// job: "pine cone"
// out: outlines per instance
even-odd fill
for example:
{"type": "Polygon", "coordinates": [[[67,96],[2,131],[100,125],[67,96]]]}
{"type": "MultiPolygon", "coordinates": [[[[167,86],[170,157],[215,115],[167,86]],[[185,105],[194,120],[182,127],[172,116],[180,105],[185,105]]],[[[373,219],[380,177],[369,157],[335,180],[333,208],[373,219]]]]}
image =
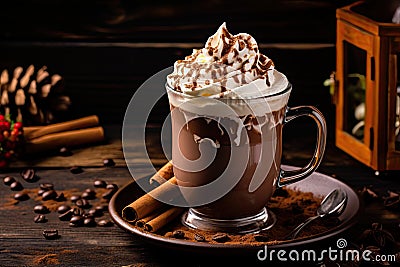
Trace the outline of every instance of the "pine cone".
{"type": "Polygon", "coordinates": [[[21,66],[15,68],[11,75],[7,69],[3,70],[0,77],[0,113],[10,117],[16,121],[23,121],[25,126],[34,125],[44,125],[56,122],[58,116],[60,116],[68,110],[71,103],[70,98],[63,94],[64,86],[64,80],[59,74],[50,75],[45,65],[36,71],[34,66],[30,65],[25,71],[21,66]]]}

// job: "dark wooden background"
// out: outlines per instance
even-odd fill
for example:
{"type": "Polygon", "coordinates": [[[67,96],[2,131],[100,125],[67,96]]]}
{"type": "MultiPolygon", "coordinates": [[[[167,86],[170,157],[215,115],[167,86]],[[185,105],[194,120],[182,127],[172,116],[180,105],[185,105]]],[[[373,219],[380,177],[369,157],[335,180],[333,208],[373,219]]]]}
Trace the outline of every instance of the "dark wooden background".
{"type": "MultiPolygon", "coordinates": [[[[356,190],[360,190],[366,185],[372,185],[383,196],[389,188],[399,189],[398,176],[375,178],[371,169],[357,162],[334,146],[334,110],[328,90],[323,83],[335,69],[336,9],[355,1],[353,0],[289,0],[245,1],[241,2],[222,0],[171,1],[85,0],[14,0],[0,3],[0,70],[6,68],[11,70],[18,66],[48,66],[49,72],[61,74],[65,80],[65,91],[72,98],[71,117],[79,117],[92,114],[98,115],[105,128],[109,143],[103,146],[75,149],[73,157],[65,158],[51,155],[47,158],[37,158],[17,163],[10,174],[17,176],[23,166],[37,166],[44,181],[52,181],[59,187],[83,189],[90,186],[93,177],[99,177],[122,186],[131,180],[125,165],[121,149],[120,131],[126,107],[135,91],[144,81],[157,72],[172,65],[174,61],[190,54],[192,49],[202,47],[210,35],[214,33],[222,22],[226,22],[231,33],[248,32],[260,43],[261,51],[273,59],[278,69],[287,75],[294,87],[289,105],[314,105],[323,112],[327,120],[329,133],[326,153],[319,171],[334,176],[350,185],[356,190]],[[78,164],[85,166],[85,172],[77,176],[71,175],[66,168],[78,164]],[[103,157],[113,157],[117,164],[115,168],[102,168],[103,157]]],[[[20,221],[14,221],[9,226],[9,217],[15,216],[13,212],[3,207],[0,211],[0,247],[0,259],[8,266],[22,266],[43,255],[56,254],[61,266],[85,266],[89,265],[110,266],[157,266],[166,262],[175,262],[176,258],[168,254],[164,255],[145,242],[128,234],[115,226],[105,233],[100,228],[93,228],[86,239],[82,237],[83,232],[58,223],[53,213],[49,226],[58,227],[64,237],[54,242],[46,242],[40,235],[43,225],[33,225],[31,206],[34,202],[30,200],[20,206],[25,213],[20,221]]],[[[314,128],[309,126],[309,121],[299,120],[285,126],[284,164],[305,165],[314,149],[314,128]]],[[[367,208],[358,228],[354,229],[357,234],[378,219],[398,235],[398,214],[389,213],[383,209],[381,201],[371,208],[367,208]]],[[[167,99],[163,98],[151,118],[151,125],[148,136],[150,146],[159,142],[159,124],[169,111],[167,99]]],[[[153,145],[150,152],[153,163],[159,168],[166,160],[159,147],[153,145]]],[[[13,195],[3,184],[0,188],[0,202],[5,203],[13,195]]],[[[200,262],[210,260],[205,258],[197,258],[192,261],[194,266],[201,266],[200,262]]]]}
{"type": "MultiPolygon", "coordinates": [[[[121,123],[129,100],[140,84],[155,73],[173,64],[173,62],[191,53],[191,49],[202,47],[210,35],[214,33],[222,22],[226,22],[229,30],[233,33],[246,32],[253,35],[260,44],[261,51],[273,59],[277,68],[288,76],[294,87],[290,105],[311,104],[318,106],[329,118],[331,112],[330,97],[327,89],[322,84],[335,68],[335,9],[355,1],[345,0],[311,0],[307,1],[277,0],[246,2],[236,2],[215,0],[189,1],[154,1],[150,2],[117,0],[113,1],[44,0],[40,1],[16,0],[3,3],[0,9],[0,48],[1,54],[0,69],[33,64],[38,67],[47,65],[50,73],[59,73],[65,78],[66,92],[71,96],[73,103],[70,113],[79,116],[86,114],[97,114],[106,123],[121,123]]],[[[160,105],[160,114],[164,114],[168,107],[165,99],[160,105]]],[[[156,122],[160,116],[152,117],[156,122]]]]}

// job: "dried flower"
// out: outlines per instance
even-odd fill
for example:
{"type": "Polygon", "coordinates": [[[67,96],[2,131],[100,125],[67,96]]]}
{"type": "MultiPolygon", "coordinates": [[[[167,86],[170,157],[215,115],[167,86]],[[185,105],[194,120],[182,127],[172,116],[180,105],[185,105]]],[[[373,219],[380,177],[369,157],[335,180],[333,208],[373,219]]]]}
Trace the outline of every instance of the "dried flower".
{"type": "Polygon", "coordinates": [[[389,249],[393,248],[396,244],[396,242],[392,234],[388,231],[384,230],[382,224],[378,223],[373,223],[370,229],[365,230],[361,235],[360,240],[362,244],[362,247],[375,246],[381,249],[389,249]]]}
{"type": "Polygon", "coordinates": [[[364,186],[362,190],[359,191],[360,195],[361,195],[365,202],[367,202],[367,203],[372,201],[377,200],[379,199],[378,194],[373,191],[372,189],[365,186],[364,186]]]}
{"type": "Polygon", "coordinates": [[[400,195],[397,193],[392,191],[388,191],[388,196],[383,198],[384,200],[384,204],[385,208],[390,209],[388,210],[400,211],[400,195]]]}

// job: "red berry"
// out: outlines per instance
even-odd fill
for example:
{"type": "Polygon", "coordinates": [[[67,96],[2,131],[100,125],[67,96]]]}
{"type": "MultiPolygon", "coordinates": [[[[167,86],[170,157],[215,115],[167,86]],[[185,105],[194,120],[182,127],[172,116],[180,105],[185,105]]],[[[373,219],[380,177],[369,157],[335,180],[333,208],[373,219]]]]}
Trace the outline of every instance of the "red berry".
{"type": "Polygon", "coordinates": [[[10,129],[10,122],[6,121],[5,120],[4,125],[6,128],[6,129],[10,129]]]}
{"type": "Polygon", "coordinates": [[[14,125],[14,129],[18,129],[22,128],[22,122],[15,122],[14,125]]]}
{"type": "Polygon", "coordinates": [[[13,142],[15,142],[17,137],[15,136],[17,135],[11,135],[8,139],[13,142]]]}
{"type": "Polygon", "coordinates": [[[14,128],[11,132],[11,136],[17,136],[19,133],[19,129],[18,128],[14,128]]]}
{"type": "Polygon", "coordinates": [[[8,159],[10,158],[12,154],[8,151],[4,154],[4,156],[7,160],[8,159]]]}
{"type": "Polygon", "coordinates": [[[0,115],[0,121],[4,121],[5,119],[4,115],[0,115]]]}

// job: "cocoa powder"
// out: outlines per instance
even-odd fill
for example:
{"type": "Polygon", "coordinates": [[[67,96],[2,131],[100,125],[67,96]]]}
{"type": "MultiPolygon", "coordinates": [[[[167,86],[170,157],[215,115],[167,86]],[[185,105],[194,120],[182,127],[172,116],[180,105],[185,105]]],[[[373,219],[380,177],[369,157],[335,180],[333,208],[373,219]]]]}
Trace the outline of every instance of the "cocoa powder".
{"type": "Polygon", "coordinates": [[[46,254],[48,255],[44,255],[36,256],[33,261],[34,265],[56,265],[60,264],[60,263],[57,257],[57,254],[46,254]]]}

